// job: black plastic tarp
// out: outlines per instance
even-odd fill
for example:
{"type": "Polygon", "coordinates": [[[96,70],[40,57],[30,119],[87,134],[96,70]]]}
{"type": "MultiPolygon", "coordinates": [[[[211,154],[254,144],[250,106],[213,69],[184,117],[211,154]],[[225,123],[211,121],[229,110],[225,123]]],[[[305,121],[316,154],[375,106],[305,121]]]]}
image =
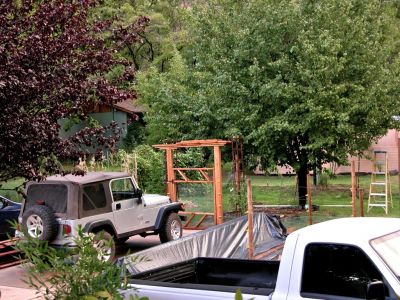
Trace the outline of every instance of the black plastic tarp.
{"type": "MultiPolygon", "coordinates": [[[[219,225],[191,234],[180,239],[120,258],[119,263],[127,265],[127,271],[131,274],[135,274],[168,265],[192,259],[198,257],[210,257],[233,258],[244,259],[248,258],[248,227],[247,216],[243,216],[219,225]]],[[[256,256],[284,243],[286,236],[286,230],[278,217],[256,212],[254,216],[253,230],[254,254],[256,256]]]]}

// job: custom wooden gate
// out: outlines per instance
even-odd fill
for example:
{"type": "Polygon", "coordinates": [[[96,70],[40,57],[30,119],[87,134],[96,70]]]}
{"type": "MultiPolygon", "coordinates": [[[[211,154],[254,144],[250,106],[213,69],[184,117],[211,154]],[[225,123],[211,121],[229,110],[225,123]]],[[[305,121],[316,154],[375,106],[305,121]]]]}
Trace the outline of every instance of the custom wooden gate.
{"type": "Polygon", "coordinates": [[[167,179],[167,193],[171,200],[175,202],[177,201],[177,183],[207,183],[213,185],[214,195],[214,213],[197,212],[183,212],[182,214],[186,215],[187,219],[184,225],[184,229],[200,229],[201,225],[208,216],[212,215],[214,218],[214,224],[223,224],[222,187],[222,176],[221,153],[221,148],[227,144],[231,143],[230,141],[215,139],[209,140],[195,140],[183,141],[172,144],[168,144],[154,145],[155,148],[161,149],[166,151],[167,179]],[[179,148],[189,148],[192,147],[212,147],[214,152],[214,164],[212,168],[174,168],[173,151],[179,148]],[[194,171],[200,174],[201,179],[193,180],[189,178],[185,173],[189,171],[194,171]],[[191,224],[197,215],[201,217],[195,224],[191,224]],[[179,174],[180,179],[176,179],[176,174],[179,174]]]}

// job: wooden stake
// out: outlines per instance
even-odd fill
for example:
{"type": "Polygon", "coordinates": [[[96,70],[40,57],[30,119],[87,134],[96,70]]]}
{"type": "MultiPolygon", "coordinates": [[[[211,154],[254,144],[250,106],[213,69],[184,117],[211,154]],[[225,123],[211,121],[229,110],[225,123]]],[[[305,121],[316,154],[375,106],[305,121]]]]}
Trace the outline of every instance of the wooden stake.
{"type": "Polygon", "coordinates": [[[214,146],[214,184],[215,218],[215,223],[216,225],[224,223],[223,222],[223,216],[222,193],[222,174],[221,151],[221,147],[219,146],[214,146]]]}
{"type": "Polygon", "coordinates": [[[168,148],[167,150],[166,148],[166,153],[167,173],[167,194],[170,198],[172,202],[176,202],[177,200],[176,187],[175,178],[175,174],[173,168],[173,154],[172,149],[168,148]]]}
{"type": "Polygon", "coordinates": [[[356,217],[356,181],[355,166],[355,162],[353,159],[351,162],[351,184],[352,202],[352,217],[356,217]]]}
{"type": "Polygon", "coordinates": [[[254,251],[253,232],[253,210],[252,197],[252,193],[251,180],[247,178],[247,191],[248,211],[248,249],[249,259],[253,259],[254,255],[254,251]]]}
{"type": "Polygon", "coordinates": [[[310,178],[310,174],[308,174],[307,177],[307,191],[308,207],[309,225],[312,225],[312,200],[311,193],[310,178]]]}
{"type": "Polygon", "coordinates": [[[398,182],[399,194],[400,192],[400,142],[399,131],[396,131],[397,143],[397,151],[398,167],[398,182]]]}
{"type": "Polygon", "coordinates": [[[363,217],[364,217],[364,211],[363,206],[364,202],[363,204],[364,191],[361,187],[359,190],[359,194],[360,208],[360,216],[363,217]]]}

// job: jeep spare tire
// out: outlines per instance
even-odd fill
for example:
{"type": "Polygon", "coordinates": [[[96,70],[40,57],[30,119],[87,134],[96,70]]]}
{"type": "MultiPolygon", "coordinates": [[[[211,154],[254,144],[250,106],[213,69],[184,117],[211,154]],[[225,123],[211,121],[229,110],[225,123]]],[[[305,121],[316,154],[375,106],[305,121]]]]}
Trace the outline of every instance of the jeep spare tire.
{"type": "Polygon", "coordinates": [[[58,232],[58,225],[54,214],[51,208],[47,206],[43,205],[34,205],[26,211],[23,215],[22,222],[24,234],[32,238],[37,239],[41,241],[50,241],[55,238],[58,232]]]}
{"type": "Polygon", "coordinates": [[[162,226],[159,233],[160,241],[163,243],[171,241],[176,240],[182,237],[182,225],[180,217],[175,213],[171,213],[165,218],[162,226]]]}

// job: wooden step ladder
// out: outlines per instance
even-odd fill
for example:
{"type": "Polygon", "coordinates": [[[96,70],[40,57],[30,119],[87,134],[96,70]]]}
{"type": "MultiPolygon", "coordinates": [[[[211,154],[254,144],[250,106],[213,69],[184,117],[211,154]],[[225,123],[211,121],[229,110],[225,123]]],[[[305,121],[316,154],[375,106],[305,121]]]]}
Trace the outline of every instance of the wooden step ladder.
{"type": "Polygon", "coordinates": [[[388,168],[388,157],[386,151],[374,151],[373,164],[373,170],[371,174],[371,178],[369,194],[368,203],[368,212],[374,207],[382,207],[387,215],[389,206],[393,207],[391,188],[390,180],[390,176],[388,168]]]}

